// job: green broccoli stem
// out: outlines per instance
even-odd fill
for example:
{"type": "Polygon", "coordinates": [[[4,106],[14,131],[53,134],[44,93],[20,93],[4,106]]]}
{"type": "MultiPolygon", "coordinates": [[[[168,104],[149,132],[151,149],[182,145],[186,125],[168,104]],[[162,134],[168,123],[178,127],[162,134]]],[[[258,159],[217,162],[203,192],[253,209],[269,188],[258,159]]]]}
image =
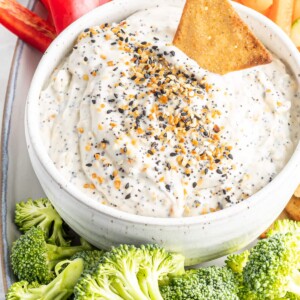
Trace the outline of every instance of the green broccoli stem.
{"type": "MultiPolygon", "coordinates": [[[[92,280],[90,281],[89,282],[90,290],[94,296],[95,299],[97,299],[101,297],[101,299],[105,300],[109,300],[113,299],[116,300],[131,299],[131,297],[127,298],[126,298],[119,296],[117,289],[113,288],[107,283],[103,283],[101,286],[101,295],[99,295],[99,288],[98,284],[99,282],[94,281],[96,280],[92,280]]],[[[77,299],[76,296],[75,299],[77,299]]]]}
{"type": "Polygon", "coordinates": [[[289,293],[290,292],[298,296],[300,296],[300,272],[297,270],[294,271],[287,289],[289,293]]]}
{"type": "Polygon", "coordinates": [[[51,227],[52,223],[61,222],[62,225],[62,219],[54,209],[52,206],[46,206],[48,207],[40,208],[39,206],[38,210],[35,206],[33,210],[32,208],[32,213],[31,214],[27,213],[32,216],[32,225],[29,227],[30,222],[27,222],[27,230],[36,225],[36,224],[45,231],[47,236],[49,235],[49,230],[51,227]]]}
{"type": "Polygon", "coordinates": [[[159,300],[163,300],[163,298],[161,295],[158,282],[159,282],[158,274],[150,272],[150,275],[148,271],[146,270],[142,270],[145,271],[141,274],[138,274],[139,283],[141,287],[141,288],[145,294],[149,295],[150,299],[159,300]]]}
{"type": "Polygon", "coordinates": [[[83,271],[84,263],[83,259],[76,259],[69,264],[63,272],[59,274],[56,278],[47,285],[42,286],[38,288],[31,289],[31,292],[35,293],[39,293],[40,297],[37,299],[46,300],[64,300],[69,298],[73,294],[74,288],[77,282],[83,271]]]}
{"type": "Polygon", "coordinates": [[[116,271],[116,272],[112,285],[123,299],[132,299],[147,300],[149,299],[146,295],[145,296],[141,290],[138,282],[136,276],[132,276],[130,272],[125,272],[125,275],[120,272],[116,271]],[[128,286],[128,290],[124,289],[124,286],[128,286]]]}
{"type": "Polygon", "coordinates": [[[63,222],[61,218],[57,218],[59,219],[55,220],[52,233],[50,237],[48,238],[47,242],[51,244],[65,246],[69,244],[69,243],[65,241],[65,235],[66,237],[63,227],[63,222]]]}
{"type": "Polygon", "coordinates": [[[51,283],[46,286],[46,297],[42,300],[50,300],[54,299],[59,300],[67,299],[73,292],[76,284],[83,271],[84,267],[84,263],[83,259],[76,259],[70,263],[66,269],[54,279],[51,283]]]}
{"type": "Polygon", "coordinates": [[[61,261],[65,259],[67,259],[79,252],[82,251],[88,250],[92,250],[93,248],[90,244],[86,243],[82,245],[78,246],[71,246],[63,247],[57,246],[50,244],[47,243],[46,246],[47,252],[47,256],[49,263],[49,267],[52,271],[53,270],[56,264],[61,261]]]}
{"type": "Polygon", "coordinates": [[[151,278],[148,278],[149,281],[147,285],[148,285],[148,292],[151,299],[156,300],[163,300],[163,297],[161,295],[158,283],[158,279],[157,276],[151,276],[151,278]]]}
{"type": "Polygon", "coordinates": [[[29,221],[28,220],[26,225],[27,227],[26,231],[32,227],[36,226],[37,223],[38,225],[38,226],[44,230],[47,236],[49,235],[49,228],[50,228],[53,221],[53,220],[48,217],[49,216],[41,215],[37,216],[37,217],[33,214],[31,215],[35,217],[31,222],[29,221]]]}

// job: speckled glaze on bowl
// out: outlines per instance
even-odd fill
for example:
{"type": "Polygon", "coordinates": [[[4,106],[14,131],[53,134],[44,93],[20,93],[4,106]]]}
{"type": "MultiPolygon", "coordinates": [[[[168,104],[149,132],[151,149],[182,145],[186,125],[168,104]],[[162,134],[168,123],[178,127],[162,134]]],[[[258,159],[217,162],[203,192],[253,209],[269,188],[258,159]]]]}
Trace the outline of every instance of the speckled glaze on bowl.
{"type": "MultiPolygon", "coordinates": [[[[98,247],[105,248],[122,243],[136,244],[149,243],[158,243],[170,250],[183,253],[187,257],[186,264],[190,265],[209,260],[239,249],[245,246],[255,239],[260,233],[270,225],[283,209],[300,180],[300,154],[298,146],[288,163],[275,179],[264,188],[245,201],[225,210],[197,217],[181,218],[156,218],[133,215],[96,203],[65,180],[55,167],[43,145],[39,129],[39,114],[38,99],[42,88],[54,69],[69,52],[78,34],[83,30],[88,27],[106,22],[121,21],[138,10],[158,5],[169,6],[183,6],[184,1],[178,0],[116,0],[94,10],[77,21],[65,30],[52,44],[42,59],[33,78],[27,101],[25,121],[26,133],[29,154],[35,171],[45,192],[65,221],[79,234],[98,247]]],[[[263,16],[250,9],[234,4],[240,14],[266,46],[288,64],[299,83],[300,73],[300,63],[298,51],[286,35],[275,25],[263,16]]]]}

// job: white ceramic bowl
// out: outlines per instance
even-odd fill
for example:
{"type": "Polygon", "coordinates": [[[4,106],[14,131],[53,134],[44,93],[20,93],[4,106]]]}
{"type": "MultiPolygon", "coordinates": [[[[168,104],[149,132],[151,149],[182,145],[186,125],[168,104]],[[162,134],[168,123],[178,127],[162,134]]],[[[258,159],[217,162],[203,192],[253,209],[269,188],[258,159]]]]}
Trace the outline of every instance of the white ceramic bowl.
{"type": "MultiPolygon", "coordinates": [[[[162,4],[162,0],[116,0],[94,10],[77,21],[65,30],[51,45],[42,59],[35,73],[28,96],[26,111],[26,135],[30,157],[35,171],[45,192],[65,221],[79,234],[98,247],[105,248],[122,243],[136,244],[149,243],[158,243],[170,250],[182,252],[187,258],[187,264],[194,264],[221,256],[243,247],[252,241],[265,229],[270,225],[283,209],[300,180],[300,155],[298,146],[293,155],[287,164],[274,180],[247,200],[230,208],[203,216],[183,218],[156,218],[133,215],[96,203],[65,180],[55,167],[44,147],[39,129],[39,114],[38,99],[42,88],[54,69],[69,52],[78,34],[83,30],[88,27],[106,22],[121,21],[138,10],[162,4]]],[[[298,52],[287,36],[273,23],[261,15],[250,9],[234,4],[240,14],[266,46],[288,64],[299,82],[300,76],[300,62],[298,52]]],[[[183,6],[183,1],[178,0],[164,0],[163,5],[183,6]]]]}

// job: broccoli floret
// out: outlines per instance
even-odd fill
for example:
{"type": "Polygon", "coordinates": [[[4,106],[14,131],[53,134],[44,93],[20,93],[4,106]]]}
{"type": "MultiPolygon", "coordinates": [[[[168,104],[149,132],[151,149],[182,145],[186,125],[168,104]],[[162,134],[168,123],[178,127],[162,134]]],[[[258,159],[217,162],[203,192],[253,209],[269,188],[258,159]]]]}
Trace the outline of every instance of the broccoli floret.
{"type": "Polygon", "coordinates": [[[196,270],[188,270],[185,274],[171,278],[168,285],[161,286],[161,292],[164,300],[238,300],[238,286],[233,272],[228,267],[218,267],[214,266],[212,267],[204,268],[196,270]]]}
{"type": "Polygon", "coordinates": [[[267,235],[269,237],[278,233],[282,233],[283,234],[287,233],[300,234],[300,222],[296,222],[288,219],[283,219],[285,220],[277,220],[274,224],[270,230],[268,230],[267,235]]]}
{"type": "Polygon", "coordinates": [[[245,251],[239,254],[232,254],[228,256],[225,262],[227,266],[228,267],[233,271],[236,279],[236,282],[238,286],[238,295],[241,300],[251,300],[252,298],[251,294],[249,292],[245,287],[243,281],[243,273],[244,267],[245,267],[249,257],[250,253],[248,250],[245,251]]]}
{"type": "Polygon", "coordinates": [[[48,243],[53,244],[59,246],[67,246],[71,243],[64,238],[68,237],[63,228],[63,221],[48,199],[46,198],[41,198],[36,200],[28,199],[27,202],[21,202],[16,204],[15,217],[15,222],[21,231],[26,232],[33,227],[40,227],[45,232],[48,243]]]}
{"type": "Polygon", "coordinates": [[[296,295],[291,293],[287,293],[284,298],[280,298],[280,299],[285,300],[299,300],[300,298],[300,296],[296,296],[296,295]]]}
{"type": "MultiPolygon", "coordinates": [[[[102,256],[104,255],[105,251],[103,250],[85,250],[87,251],[82,251],[77,253],[70,258],[71,261],[76,259],[78,258],[82,258],[84,262],[84,273],[88,272],[92,272],[94,268],[98,266],[99,263],[102,256]]],[[[60,266],[56,266],[59,268],[55,268],[55,271],[57,274],[64,270],[67,265],[68,264],[61,264],[60,266]]]]}
{"type": "Polygon", "coordinates": [[[300,274],[298,270],[299,266],[299,240],[297,239],[297,235],[289,234],[291,233],[283,234],[277,233],[266,239],[259,241],[255,247],[250,252],[249,258],[243,271],[243,280],[245,288],[245,293],[247,292],[248,296],[241,295],[241,299],[276,299],[284,297],[289,292],[300,298],[300,274]]]}
{"type": "Polygon", "coordinates": [[[182,255],[169,253],[159,246],[153,245],[147,245],[137,248],[133,246],[122,245],[104,254],[99,263],[92,273],[82,276],[75,288],[75,299],[111,299],[109,300],[122,299],[157,300],[162,299],[158,286],[159,280],[163,280],[168,274],[180,274],[184,272],[184,259],[182,255]]]}
{"type": "Polygon", "coordinates": [[[83,270],[83,259],[77,259],[70,262],[63,272],[58,275],[53,281],[46,285],[41,285],[36,282],[30,283],[26,281],[22,281],[14,283],[9,289],[5,299],[10,300],[34,300],[38,299],[51,300],[64,300],[69,298],[73,293],[75,284],[76,284],[83,270]]]}
{"type": "Polygon", "coordinates": [[[160,293],[159,286],[159,282],[165,279],[169,275],[180,275],[185,272],[184,267],[184,258],[181,254],[177,254],[168,252],[163,248],[157,245],[142,245],[141,249],[143,257],[138,275],[139,284],[141,288],[145,295],[149,296],[149,299],[154,299],[156,300],[163,299],[160,293]]]}
{"type": "Polygon", "coordinates": [[[42,284],[46,284],[52,280],[54,276],[53,270],[56,264],[61,261],[69,258],[80,251],[87,250],[91,250],[92,246],[83,240],[81,246],[75,246],[61,247],[46,243],[44,231],[38,227],[33,227],[23,235],[16,241],[14,243],[12,248],[11,259],[12,268],[14,272],[20,280],[25,280],[31,282],[36,281],[42,284]]]}
{"type": "Polygon", "coordinates": [[[97,273],[93,274],[88,273],[82,276],[78,281],[74,288],[75,300],[92,300],[96,299],[109,300],[118,300],[135,299],[133,298],[124,298],[120,296],[118,292],[111,284],[112,281],[110,277],[105,274],[102,274],[102,267],[101,263],[98,267],[97,273]]]}
{"type": "Polygon", "coordinates": [[[226,260],[225,262],[228,267],[235,273],[242,273],[243,270],[248,260],[248,259],[250,252],[247,250],[239,254],[234,254],[228,255],[226,260]]]}
{"type": "Polygon", "coordinates": [[[106,252],[103,250],[85,250],[87,251],[82,251],[77,253],[70,258],[70,260],[73,260],[78,258],[82,258],[84,261],[84,272],[91,271],[99,264],[100,260],[104,254],[106,252]]]}
{"type": "Polygon", "coordinates": [[[98,266],[92,274],[88,274],[83,276],[75,287],[75,299],[105,299],[109,300],[122,299],[136,299],[145,300],[149,299],[143,293],[138,282],[137,276],[142,258],[141,250],[133,246],[126,245],[122,245],[104,254],[98,266]]]}

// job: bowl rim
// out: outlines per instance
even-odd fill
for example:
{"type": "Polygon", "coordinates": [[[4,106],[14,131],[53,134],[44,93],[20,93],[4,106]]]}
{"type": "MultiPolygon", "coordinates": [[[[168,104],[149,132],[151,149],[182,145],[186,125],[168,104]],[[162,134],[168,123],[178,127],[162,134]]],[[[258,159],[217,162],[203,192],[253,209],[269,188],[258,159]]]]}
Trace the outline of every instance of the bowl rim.
{"type": "MultiPolygon", "coordinates": [[[[76,21],[65,29],[54,41],[47,50],[40,62],[33,77],[26,102],[25,119],[25,126],[27,146],[31,148],[39,162],[55,184],[60,187],[75,200],[87,207],[110,217],[123,221],[147,225],[168,226],[175,226],[201,224],[206,224],[213,221],[215,223],[239,214],[243,211],[248,210],[252,207],[265,200],[265,196],[288,177],[292,170],[296,167],[300,160],[300,147],[298,142],[292,155],[287,163],[271,182],[255,193],[246,200],[222,210],[204,215],[188,217],[172,218],[153,217],[131,214],[102,204],[93,200],[86,195],[74,185],[68,182],[56,168],[44,147],[39,130],[39,126],[36,126],[34,121],[39,119],[33,114],[37,112],[35,106],[37,106],[40,90],[36,83],[44,71],[47,66],[47,60],[54,54],[60,56],[57,52],[62,53],[66,46],[62,46],[58,51],[57,45],[64,44],[65,37],[74,35],[75,39],[74,30],[79,28],[84,29],[82,25],[86,20],[95,19],[103,10],[114,9],[118,5],[127,0],[115,0],[93,10],[76,21]],[[33,101],[28,99],[34,99],[33,101]]],[[[293,57],[299,56],[298,50],[287,35],[275,24],[263,15],[253,10],[238,3],[232,2],[233,6],[238,12],[258,21],[269,27],[273,34],[277,35],[285,46],[288,47],[290,52],[293,57]]],[[[180,3],[184,0],[171,0],[163,2],[170,4],[180,3]]],[[[141,0],[132,0],[130,5],[141,0]]],[[[298,66],[300,72],[300,59],[297,68],[298,66]]],[[[45,82],[41,82],[43,87],[45,82]]]]}

